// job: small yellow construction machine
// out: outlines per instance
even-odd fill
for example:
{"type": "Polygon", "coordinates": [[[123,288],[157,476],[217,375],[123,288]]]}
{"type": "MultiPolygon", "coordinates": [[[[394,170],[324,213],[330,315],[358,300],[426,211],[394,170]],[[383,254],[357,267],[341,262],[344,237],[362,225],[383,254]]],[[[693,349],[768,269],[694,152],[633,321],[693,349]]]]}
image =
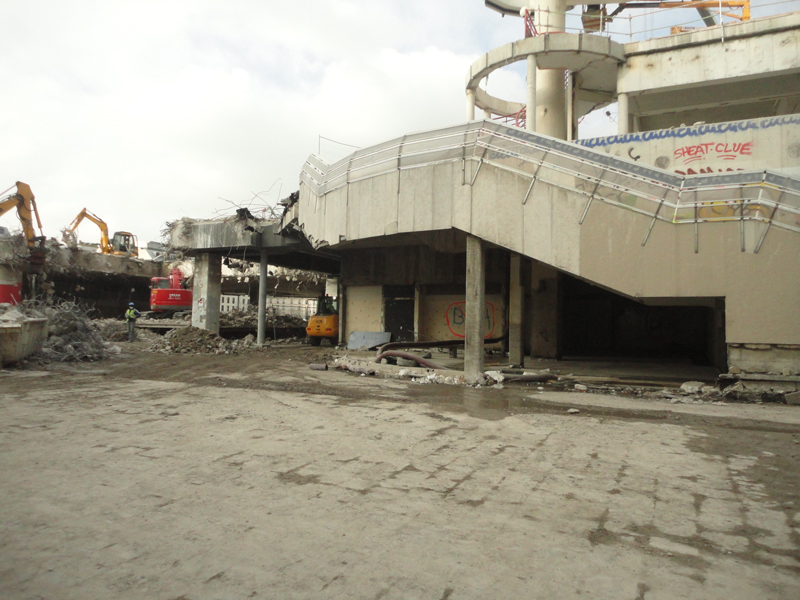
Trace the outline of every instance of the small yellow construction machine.
{"type": "Polygon", "coordinates": [[[310,344],[318,347],[321,343],[322,339],[328,339],[333,346],[338,345],[339,335],[339,316],[337,303],[330,296],[324,296],[317,299],[317,307],[314,315],[310,317],[306,329],[310,344]]]}
{"type": "Polygon", "coordinates": [[[66,229],[62,230],[62,239],[70,248],[77,248],[77,238],[75,232],[77,228],[84,219],[87,219],[99,227],[101,232],[100,249],[103,254],[109,254],[134,257],[138,258],[138,242],[136,236],[131,233],[123,231],[115,232],[113,238],[109,241],[108,227],[106,223],[100,218],[84,208],[66,229]]]}

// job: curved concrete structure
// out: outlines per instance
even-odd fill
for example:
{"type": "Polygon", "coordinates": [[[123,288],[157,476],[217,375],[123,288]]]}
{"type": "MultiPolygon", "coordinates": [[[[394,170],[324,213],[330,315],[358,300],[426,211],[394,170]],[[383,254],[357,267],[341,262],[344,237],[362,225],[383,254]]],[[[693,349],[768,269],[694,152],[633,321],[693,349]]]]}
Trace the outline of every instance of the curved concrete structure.
{"type": "Polygon", "coordinates": [[[625,61],[624,46],[606,37],[588,34],[574,34],[558,33],[526,38],[504,45],[485,54],[472,64],[466,78],[466,89],[475,91],[475,106],[501,116],[519,112],[524,105],[494,97],[479,87],[481,81],[494,71],[513,63],[534,57],[539,70],[565,70],[575,73],[575,119],[601,106],[612,102],[616,93],[617,68],[625,61]]]}
{"type": "MultiPolygon", "coordinates": [[[[529,0],[486,0],[485,2],[486,6],[501,13],[501,14],[513,16],[519,16],[520,10],[524,8],[528,8],[541,3],[529,0]]],[[[598,1],[593,1],[590,3],[594,5],[609,4],[619,4],[616,0],[612,1],[606,0],[600,0],[598,1]]]]}
{"type": "Polygon", "coordinates": [[[284,225],[299,225],[314,245],[342,249],[408,243],[408,235],[427,235],[428,243],[446,245],[447,233],[458,231],[635,299],[725,299],[727,344],[800,344],[800,319],[795,315],[800,289],[800,180],[767,171],[682,176],[565,142],[491,122],[484,121],[402,137],[358,152],[330,167],[315,157],[309,158],[301,176],[300,200],[284,216],[284,225]]]}

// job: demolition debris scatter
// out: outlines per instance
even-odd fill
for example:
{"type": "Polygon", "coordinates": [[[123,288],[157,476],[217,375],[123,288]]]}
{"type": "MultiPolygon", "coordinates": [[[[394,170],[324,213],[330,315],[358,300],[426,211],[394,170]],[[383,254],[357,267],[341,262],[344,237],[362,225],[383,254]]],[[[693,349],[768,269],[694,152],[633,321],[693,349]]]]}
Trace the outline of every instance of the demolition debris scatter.
{"type": "MultiPolygon", "coordinates": [[[[258,312],[256,306],[250,306],[247,310],[241,311],[235,311],[220,314],[220,327],[249,327],[256,328],[258,323],[258,312]]],[[[268,309],[266,316],[266,325],[269,329],[273,327],[280,328],[305,328],[306,324],[305,320],[297,316],[276,314],[268,309]]]]}
{"type": "Polygon", "coordinates": [[[34,301],[26,301],[13,307],[8,306],[2,310],[4,320],[39,319],[48,318],[48,335],[41,349],[31,358],[39,363],[57,362],[78,362],[103,360],[120,349],[105,341],[97,322],[90,318],[91,309],[71,301],[62,301],[49,305],[34,301]]]}
{"type": "Polygon", "coordinates": [[[157,339],[149,346],[148,351],[167,354],[172,353],[229,354],[238,354],[254,345],[255,339],[253,335],[249,335],[239,340],[227,340],[206,330],[193,327],[185,327],[171,330],[162,337],[157,339]]]}

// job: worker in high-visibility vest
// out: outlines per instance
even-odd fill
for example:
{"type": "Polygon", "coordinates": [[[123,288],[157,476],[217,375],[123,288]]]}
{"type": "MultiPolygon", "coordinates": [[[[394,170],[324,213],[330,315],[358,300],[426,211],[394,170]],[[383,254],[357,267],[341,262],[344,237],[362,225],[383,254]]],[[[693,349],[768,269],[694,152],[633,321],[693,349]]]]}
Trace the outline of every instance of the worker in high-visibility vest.
{"type": "Polygon", "coordinates": [[[125,314],[125,319],[127,323],[128,331],[128,341],[133,343],[135,336],[135,325],[136,321],[142,314],[135,308],[135,304],[133,302],[129,302],[129,307],[125,314]]]}

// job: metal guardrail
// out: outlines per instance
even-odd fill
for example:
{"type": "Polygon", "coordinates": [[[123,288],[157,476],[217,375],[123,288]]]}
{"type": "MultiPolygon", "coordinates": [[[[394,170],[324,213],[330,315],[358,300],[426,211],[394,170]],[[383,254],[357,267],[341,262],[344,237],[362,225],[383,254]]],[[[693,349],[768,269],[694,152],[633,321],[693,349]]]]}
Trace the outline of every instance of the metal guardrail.
{"type": "Polygon", "coordinates": [[[586,196],[586,203],[580,222],[584,220],[593,201],[600,201],[652,217],[653,221],[642,243],[644,245],[656,220],[679,224],[740,221],[743,233],[744,221],[759,221],[767,224],[755,250],[759,251],[768,227],[774,226],[800,233],[800,180],[770,171],[746,171],[699,175],[680,175],[616,157],[570,142],[555,139],[496,122],[477,121],[455,126],[408,135],[357,151],[330,166],[314,156],[309,157],[301,174],[301,182],[306,183],[317,196],[323,196],[351,183],[388,173],[444,163],[463,161],[463,184],[473,185],[483,163],[530,178],[530,185],[521,201],[525,205],[538,181],[586,196]],[[467,173],[466,162],[478,162],[470,177],[467,173]]]}

